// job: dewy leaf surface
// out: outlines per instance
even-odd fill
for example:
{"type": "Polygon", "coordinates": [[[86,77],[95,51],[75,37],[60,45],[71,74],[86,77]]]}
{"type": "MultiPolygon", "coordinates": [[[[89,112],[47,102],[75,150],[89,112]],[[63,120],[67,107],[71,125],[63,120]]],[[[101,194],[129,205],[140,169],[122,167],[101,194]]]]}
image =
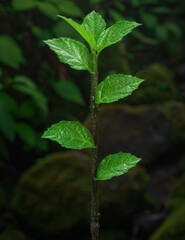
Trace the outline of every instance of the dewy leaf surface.
{"type": "Polygon", "coordinates": [[[45,41],[46,44],[49,45],[50,49],[54,51],[57,55],[61,62],[69,64],[71,68],[73,68],[79,70],[88,70],[90,73],[92,70],[92,63],[90,54],[87,48],[84,44],[80,42],[69,38],[65,38],[61,37],[62,38],[52,39],[45,41]]]}
{"type": "Polygon", "coordinates": [[[58,123],[53,125],[49,128],[49,129],[45,131],[42,137],[44,138],[48,138],[59,143],[61,145],[66,148],[74,149],[93,148],[95,147],[94,144],[92,136],[89,130],[83,126],[83,125],[78,122],[72,121],[62,121],[58,123]]]}
{"type": "Polygon", "coordinates": [[[119,21],[110,27],[103,31],[99,38],[98,42],[97,43],[97,51],[100,52],[105,48],[119,41],[126,35],[131,32],[134,28],[141,25],[135,22],[128,21],[122,20],[124,21],[119,21]]]}
{"type": "Polygon", "coordinates": [[[94,38],[96,42],[99,38],[99,37],[101,34],[105,29],[106,28],[106,24],[104,20],[100,14],[95,12],[96,11],[93,11],[85,17],[83,22],[82,25],[87,32],[94,37],[94,38]]]}
{"type": "Polygon", "coordinates": [[[91,33],[87,32],[85,28],[80,24],[76,22],[70,18],[67,18],[64,16],[57,15],[61,18],[70,24],[84,39],[88,42],[92,49],[95,45],[95,40],[92,34],[91,36],[91,33]]]}
{"type": "Polygon", "coordinates": [[[142,159],[128,153],[120,153],[122,152],[110,155],[109,155],[104,159],[101,162],[99,166],[97,171],[97,175],[96,180],[105,180],[113,178],[111,177],[119,176],[125,173],[130,169],[136,165],[136,164],[142,159]]]}
{"type": "Polygon", "coordinates": [[[104,103],[109,103],[114,102],[129,95],[136,89],[137,89],[140,83],[144,81],[143,80],[139,78],[128,75],[120,74],[116,74],[108,76],[104,81],[103,81],[99,84],[96,90],[96,97],[95,95],[96,102],[97,104],[104,103]]]}

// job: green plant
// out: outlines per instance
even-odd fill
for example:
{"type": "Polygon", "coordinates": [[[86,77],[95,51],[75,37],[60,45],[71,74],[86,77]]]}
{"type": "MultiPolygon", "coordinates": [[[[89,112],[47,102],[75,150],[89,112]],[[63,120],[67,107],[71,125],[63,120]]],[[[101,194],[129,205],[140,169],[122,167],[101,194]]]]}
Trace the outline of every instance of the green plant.
{"type": "Polygon", "coordinates": [[[87,70],[91,76],[91,93],[90,100],[91,122],[91,132],[78,122],[70,121],[62,121],[53,125],[43,134],[43,138],[48,138],[57,142],[64,147],[72,149],[92,148],[91,156],[92,164],[92,189],[91,212],[91,228],[92,240],[97,240],[99,237],[99,210],[98,187],[98,180],[106,180],[123,174],[136,165],[141,159],[129,153],[118,153],[109,155],[99,163],[98,158],[98,140],[97,135],[98,113],[98,106],[101,104],[114,102],[131,94],[143,80],[129,75],[117,74],[108,76],[105,80],[98,84],[98,56],[103,49],[119,41],[136,27],[141,25],[135,22],[125,21],[120,21],[106,29],[106,24],[101,15],[94,11],[85,17],[82,24],[79,24],[71,19],[63,16],[59,16],[71,25],[87,42],[89,46],[89,49],[81,42],[68,38],[61,37],[45,41],[45,42],[57,55],[61,62],[69,64],[71,68],[79,70],[87,70]]]}

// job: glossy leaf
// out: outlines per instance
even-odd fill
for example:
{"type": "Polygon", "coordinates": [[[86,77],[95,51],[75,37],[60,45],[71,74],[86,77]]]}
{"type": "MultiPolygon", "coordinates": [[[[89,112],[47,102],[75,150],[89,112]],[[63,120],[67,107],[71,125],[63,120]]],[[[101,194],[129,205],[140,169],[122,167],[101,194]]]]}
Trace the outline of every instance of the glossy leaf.
{"type": "Polygon", "coordinates": [[[82,36],[88,43],[91,47],[92,48],[94,48],[95,44],[95,40],[93,36],[89,33],[86,30],[82,25],[76,22],[70,18],[65,18],[67,17],[61,16],[59,14],[59,18],[60,17],[67,22],[82,36]]]}
{"type": "Polygon", "coordinates": [[[1,35],[0,38],[0,61],[9,66],[10,67],[15,68],[13,69],[18,69],[21,64],[25,63],[25,60],[23,56],[22,51],[18,44],[16,43],[14,39],[7,35],[1,35]]]}
{"type": "Polygon", "coordinates": [[[78,23],[69,18],[67,18],[63,16],[58,16],[60,17],[70,24],[88,43],[90,45],[91,49],[94,49],[96,47],[96,43],[99,37],[104,30],[105,30],[106,24],[104,20],[100,14],[95,12],[96,11],[93,11],[85,17],[83,23],[81,24],[78,23]]]}
{"type": "Polygon", "coordinates": [[[97,171],[97,175],[96,180],[105,180],[113,178],[111,177],[119,176],[125,173],[130,169],[136,165],[136,164],[142,159],[128,153],[120,153],[122,152],[114,154],[108,156],[104,159],[101,162],[99,166],[97,171]]]}
{"type": "Polygon", "coordinates": [[[59,95],[60,96],[66,100],[67,100],[80,105],[85,105],[85,103],[83,99],[80,91],[78,87],[72,81],[66,80],[61,80],[63,81],[58,81],[53,84],[53,86],[55,90],[59,95]]]}
{"type": "Polygon", "coordinates": [[[45,41],[45,43],[49,45],[50,49],[54,51],[57,55],[61,62],[69,64],[71,68],[73,68],[79,70],[88,70],[90,73],[92,70],[92,66],[91,57],[89,52],[86,46],[82,43],[78,41],[68,38],[56,38],[58,39],[53,39],[45,41]]]}
{"type": "Polygon", "coordinates": [[[87,32],[94,37],[94,38],[96,42],[99,38],[101,34],[105,29],[106,28],[106,24],[104,20],[100,14],[95,12],[96,11],[93,11],[85,17],[83,22],[82,25],[87,32]]]}
{"type": "Polygon", "coordinates": [[[63,147],[73,149],[93,148],[94,148],[93,138],[92,137],[90,131],[81,124],[79,122],[69,121],[62,121],[58,123],[53,125],[52,125],[49,129],[45,131],[42,137],[44,138],[48,138],[61,144],[63,147]]]}
{"type": "Polygon", "coordinates": [[[122,98],[124,98],[132,93],[139,85],[143,80],[139,78],[128,75],[120,74],[115,74],[109,76],[102,82],[98,85],[96,92],[96,97],[95,95],[96,102],[97,104],[104,103],[109,103],[117,101],[122,98]]]}
{"type": "Polygon", "coordinates": [[[114,44],[119,41],[126,35],[129,33],[135,28],[140,25],[141,24],[139,24],[135,22],[128,21],[122,20],[124,21],[119,21],[110,27],[103,31],[99,38],[98,42],[97,43],[97,51],[100,52],[105,48],[113,44],[114,44]]]}

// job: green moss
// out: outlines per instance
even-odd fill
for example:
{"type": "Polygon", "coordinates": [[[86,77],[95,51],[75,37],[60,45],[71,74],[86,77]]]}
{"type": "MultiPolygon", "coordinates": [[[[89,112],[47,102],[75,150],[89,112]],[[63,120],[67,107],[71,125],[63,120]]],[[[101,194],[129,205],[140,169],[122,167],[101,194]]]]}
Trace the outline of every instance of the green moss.
{"type": "Polygon", "coordinates": [[[147,200],[146,196],[147,188],[149,180],[149,176],[145,169],[137,166],[129,171],[126,175],[114,180],[110,181],[100,182],[101,199],[102,209],[105,209],[105,213],[103,215],[111,214],[111,219],[115,214],[115,221],[120,218],[126,217],[130,217],[138,211],[147,205],[147,200]],[[109,209],[108,214],[106,209],[109,209]],[[110,214],[110,210],[112,213],[110,214]]]}
{"type": "Polygon", "coordinates": [[[170,128],[169,127],[168,137],[173,140],[173,139],[184,140],[185,138],[185,104],[181,102],[173,101],[169,101],[164,104],[160,106],[159,105],[159,110],[164,114],[169,124],[170,128]]]}
{"type": "Polygon", "coordinates": [[[56,153],[48,156],[40,162],[25,172],[20,179],[13,201],[13,205],[14,211],[26,221],[26,222],[37,230],[43,233],[54,233],[71,227],[81,219],[85,218],[88,216],[90,193],[89,191],[90,185],[88,176],[90,175],[88,157],[80,152],[69,151],[64,153],[56,153]]]}
{"type": "Polygon", "coordinates": [[[173,72],[171,70],[164,66],[159,64],[153,64],[146,69],[138,73],[138,77],[145,79],[145,80],[142,84],[139,91],[135,91],[127,100],[129,102],[137,104],[154,104],[163,102],[171,100],[178,99],[178,95],[174,80],[173,72]]]}

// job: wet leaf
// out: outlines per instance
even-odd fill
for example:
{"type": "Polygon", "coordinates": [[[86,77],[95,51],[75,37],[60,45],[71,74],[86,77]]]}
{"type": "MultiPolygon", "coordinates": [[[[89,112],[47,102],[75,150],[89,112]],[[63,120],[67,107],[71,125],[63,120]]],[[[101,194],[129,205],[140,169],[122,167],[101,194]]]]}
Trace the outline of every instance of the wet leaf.
{"type": "Polygon", "coordinates": [[[140,83],[144,81],[143,80],[139,78],[128,75],[120,74],[115,74],[109,76],[103,81],[98,85],[96,92],[96,96],[95,96],[97,105],[98,104],[103,103],[109,103],[117,101],[122,98],[124,98],[129,95],[136,89],[137,89],[140,83]]]}
{"type": "Polygon", "coordinates": [[[106,24],[104,20],[100,14],[95,12],[96,11],[93,11],[85,17],[83,22],[82,25],[87,32],[94,37],[94,38],[96,42],[99,38],[101,34],[105,29],[106,28],[106,24]]]}
{"type": "Polygon", "coordinates": [[[67,17],[61,16],[60,15],[58,16],[67,22],[82,36],[88,43],[91,47],[92,48],[94,48],[95,44],[95,40],[92,34],[88,33],[84,27],[80,24],[76,22],[70,18],[65,18],[67,17]]]}
{"type": "Polygon", "coordinates": [[[92,66],[91,57],[89,52],[86,46],[82,43],[78,41],[68,38],[64,38],[60,37],[62,38],[53,39],[45,41],[46,44],[49,45],[50,49],[54,51],[57,55],[61,62],[69,64],[71,68],[73,68],[79,70],[88,70],[90,73],[92,70],[92,66]]]}
{"type": "Polygon", "coordinates": [[[114,44],[119,41],[125,36],[129,33],[135,28],[140,25],[141,24],[139,24],[135,22],[128,21],[122,20],[124,21],[119,21],[115,23],[115,24],[103,31],[98,40],[97,45],[97,51],[100,52],[105,48],[113,44],[114,44]]]}
{"type": "Polygon", "coordinates": [[[96,180],[107,180],[112,178],[113,177],[122,175],[127,172],[128,172],[128,170],[135,166],[135,165],[142,159],[128,153],[120,153],[122,152],[110,155],[109,155],[104,159],[101,162],[99,166],[97,171],[97,175],[96,180]]]}
{"type": "Polygon", "coordinates": [[[48,138],[59,143],[61,145],[66,148],[74,149],[93,148],[94,148],[93,138],[92,137],[90,131],[81,124],[79,122],[69,121],[62,121],[58,123],[53,125],[52,125],[49,129],[45,131],[42,137],[44,138],[48,138]]]}

